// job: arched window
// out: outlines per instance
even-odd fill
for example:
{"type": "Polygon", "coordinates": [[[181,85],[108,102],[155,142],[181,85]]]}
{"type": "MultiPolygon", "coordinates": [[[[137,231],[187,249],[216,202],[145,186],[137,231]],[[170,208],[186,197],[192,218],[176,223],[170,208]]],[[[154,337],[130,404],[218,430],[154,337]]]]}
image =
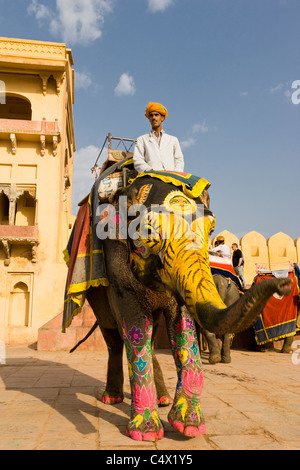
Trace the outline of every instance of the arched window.
{"type": "Polygon", "coordinates": [[[6,94],[6,98],[4,103],[0,105],[0,119],[14,119],[27,120],[31,120],[32,114],[31,105],[30,101],[23,97],[18,95],[14,95],[6,94]]]}
{"type": "Polygon", "coordinates": [[[29,315],[30,293],[27,285],[23,282],[17,282],[10,293],[9,318],[8,322],[10,326],[29,326],[29,315]]]}
{"type": "Polygon", "coordinates": [[[35,214],[36,202],[34,198],[27,192],[25,192],[17,199],[16,208],[15,225],[30,226],[35,225],[35,214]]]}
{"type": "Polygon", "coordinates": [[[9,223],[9,200],[7,196],[2,192],[0,194],[0,225],[8,225],[9,223]]]}

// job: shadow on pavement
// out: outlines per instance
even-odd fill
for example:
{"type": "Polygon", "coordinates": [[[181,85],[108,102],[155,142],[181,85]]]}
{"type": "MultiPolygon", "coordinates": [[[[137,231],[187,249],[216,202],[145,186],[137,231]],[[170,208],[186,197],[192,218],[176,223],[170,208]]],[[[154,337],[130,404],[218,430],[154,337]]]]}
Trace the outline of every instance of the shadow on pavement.
{"type": "MultiPolygon", "coordinates": [[[[101,400],[106,385],[103,381],[72,368],[66,364],[33,358],[15,358],[7,360],[6,365],[0,365],[0,376],[7,391],[14,391],[21,392],[22,396],[16,398],[13,404],[16,413],[28,412],[32,411],[32,420],[38,419],[38,412],[42,409],[35,400],[36,399],[52,408],[75,426],[76,430],[84,435],[99,432],[85,415],[103,419],[121,429],[127,425],[130,414],[130,405],[124,402],[114,406],[128,416],[116,414],[117,410],[112,406],[107,405],[107,410],[102,408],[106,405],[98,404],[101,408],[97,407],[97,401],[101,400]]],[[[6,404],[12,406],[11,402],[0,400],[6,404]]],[[[129,393],[124,395],[130,399],[129,393]]]]}

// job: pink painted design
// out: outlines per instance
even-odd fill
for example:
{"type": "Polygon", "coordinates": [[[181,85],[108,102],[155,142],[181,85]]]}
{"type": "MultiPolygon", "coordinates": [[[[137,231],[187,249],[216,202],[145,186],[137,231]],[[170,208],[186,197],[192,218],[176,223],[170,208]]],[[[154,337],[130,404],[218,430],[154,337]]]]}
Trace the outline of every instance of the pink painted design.
{"type": "Polygon", "coordinates": [[[148,432],[143,434],[142,432],[134,430],[129,432],[126,428],[126,435],[131,438],[135,440],[142,441],[142,440],[147,441],[154,441],[162,439],[164,435],[164,430],[162,427],[159,432],[148,432]]]}
{"type": "Polygon", "coordinates": [[[159,405],[160,404],[166,401],[168,405],[169,404],[173,403],[173,402],[172,398],[171,398],[167,396],[163,396],[159,399],[158,397],[157,401],[159,405]]]}
{"type": "Polygon", "coordinates": [[[146,318],[146,333],[150,335],[152,334],[152,324],[151,326],[148,318],[146,318]]]}
{"type": "Polygon", "coordinates": [[[206,428],[205,423],[202,423],[199,427],[193,426],[187,426],[185,429],[183,423],[178,421],[174,421],[174,424],[170,418],[169,422],[172,427],[179,432],[182,433],[187,436],[192,437],[193,437],[206,433],[206,428]]]}
{"type": "Polygon", "coordinates": [[[134,351],[137,356],[137,357],[142,356],[144,355],[146,348],[146,346],[143,347],[139,353],[138,349],[134,346],[132,344],[132,347],[134,351]]]}
{"type": "Polygon", "coordinates": [[[188,369],[188,371],[184,370],[183,371],[183,384],[184,390],[188,396],[193,397],[200,398],[202,392],[203,386],[203,371],[199,372],[198,370],[193,371],[192,369],[188,369]]]}
{"type": "Polygon", "coordinates": [[[191,437],[193,437],[197,436],[206,432],[205,424],[203,424],[199,427],[188,426],[184,431],[184,435],[191,437]]]}
{"type": "Polygon", "coordinates": [[[107,404],[111,404],[120,403],[124,400],[120,397],[117,398],[113,397],[104,397],[103,395],[102,400],[102,402],[107,404]]]}
{"type": "Polygon", "coordinates": [[[172,424],[173,423],[169,423],[174,427],[174,429],[181,433],[185,432],[184,431],[184,424],[182,422],[176,421],[172,424]]]}
{"type": "Polygon", "coordinates": [[[136,384],[133,388],[133,399],[136,412],[140,414],[144,414],[145,410],[146,409],[148,409],[152,412],[155,406],[156,392],[155,387],[153,387],[153,391],[151,391],[151,385],[150,383],[147,389],[146,388],[144,384],[141,389],[140,386],[136,384]]]}

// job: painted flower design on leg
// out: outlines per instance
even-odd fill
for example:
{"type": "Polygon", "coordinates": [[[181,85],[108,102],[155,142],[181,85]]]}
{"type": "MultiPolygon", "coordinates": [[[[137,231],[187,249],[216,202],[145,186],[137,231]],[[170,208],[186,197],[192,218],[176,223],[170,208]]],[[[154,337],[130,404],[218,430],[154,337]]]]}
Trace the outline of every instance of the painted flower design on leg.
{"type": "Polygon", "coordinates": [[[141,331],[141,329],[137,328],[135,327],[137,326],[133,326],[129,332],[130,341],[133,343],[139,344],[141,340],[142,338],[143,340],[143,335],[141,331]]]}
{"type": "Polygon", "coordinates": [[[136,412],[140,414],[144,414],[146,409],[153,411],[153,410],[155,406],[155,399],[156,391],[154,386],[152,392],[151,388],[151,384],[150,383],[147,389],[146,388],[144,384],[140,389],[140,386],[136,384],[133,388],[133,399],[136,412]]]}
{"type": "Polygon", "coordinates": [[[156,391],[155,386],[149,384],[147,388],[144,384],[141,388],[138,384],[133,386],[133,401],[135,412],[137,413],[131,421],[131,425],[126,431],[129,436],[136,440],[149,440],[153,441],[162,438],[164,433],[159,417],[155,408],[156,402],[156,391]]]}
{"type": "Polygon", "coordinates": [[[194,398],[199,399],[201,395],[203,387],[203,371],[200,372],[198,369],[194,370],[190,369],[182,371],[183,375],[183,386],[185,393],[189,396],[194,398]]]}
{"type": "Polygon", "coordinates": [[[172,426],[181,433],[191,437],[201,434],[206,431],[200,404],[200,398],[203,387],[203,371],[196,369],[196,370],[190,368],[186,370],[183,368],[181,378],[182,392],[179,388],[177,391],[180,395],[169,415],[169,421],[172,426]]]}

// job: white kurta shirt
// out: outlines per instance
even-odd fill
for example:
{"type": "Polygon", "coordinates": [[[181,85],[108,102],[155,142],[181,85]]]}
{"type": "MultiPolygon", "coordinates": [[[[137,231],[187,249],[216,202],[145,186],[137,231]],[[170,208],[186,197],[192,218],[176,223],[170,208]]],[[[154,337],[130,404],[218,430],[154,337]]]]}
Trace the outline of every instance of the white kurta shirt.
{"type": "Polygon", "coordinates": [[[134,166],[138,173],[151,170],[159,170],[183,172],[184,168],[184,161],[183,156],[178,139],[175,137],[162,132],[160,143],[159,145],[158,140],[151,132],[149,133],[138,137],[135,147],[133,158],[134,166]]]}
{"type": "Polygon", "coordinates": [[[223,257],[227,258],[231,258],[231,255],[229,246],[225,245],[226,244],[221,244],[214,248],[209,250],[211,252],[218,253],[223,257]]]}

